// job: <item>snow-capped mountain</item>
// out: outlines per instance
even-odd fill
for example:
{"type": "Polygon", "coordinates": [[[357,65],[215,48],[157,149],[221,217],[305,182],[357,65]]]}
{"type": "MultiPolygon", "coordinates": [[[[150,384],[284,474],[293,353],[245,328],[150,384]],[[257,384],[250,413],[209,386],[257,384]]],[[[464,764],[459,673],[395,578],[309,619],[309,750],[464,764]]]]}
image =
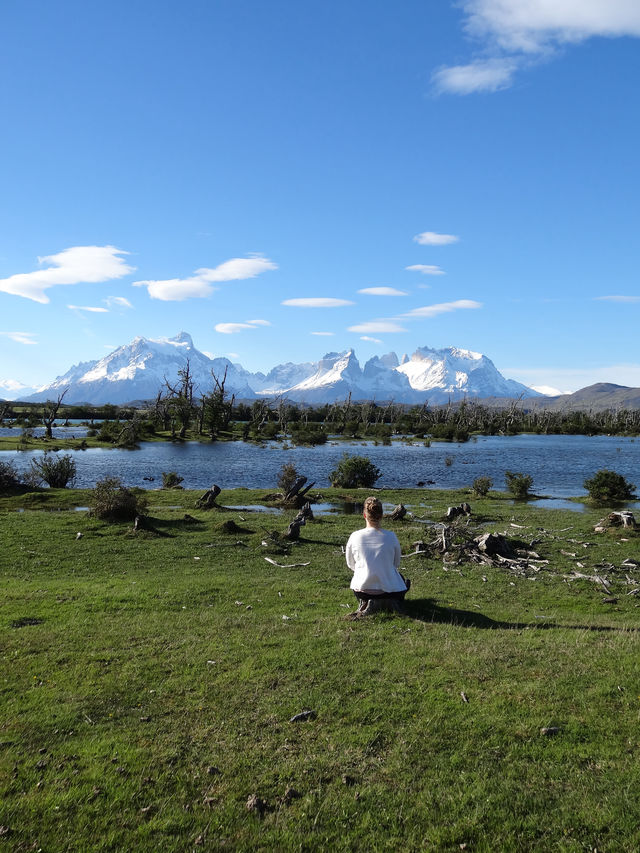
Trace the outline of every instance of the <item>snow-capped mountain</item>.
{"type": "Polygon", "coordinates": [[[115,404],[153,399],[167,382],[174,383],[188,362],[196,393],[209,391],[213,386],[213,375],[221,378],[226,371],[226,390],[240,400],[282,395],[295,402],[322,403],[344,399],[350,393],[353,400],[374,399],[380,401],[393,400],[399,403],[420,403],[426,400],[435,404],[465,397],[531,397],[540,396],[536,391],[512,380],[505,379],[486,356],[457,348],[437,350],[421,347],[409,358],[406,354],[400,363],[395,352],[372,358],[362,368],[353,350],[328,353],[319,362],[289,363],[276,366],[267,373],[253,373],[225,358],[211,358],[195,348],[190,335],[182,331],[176,338],[155,340],[138,337],[98,361],[80,363],[24,400],[40,401],[54,398],[66,389],[65,403],[115,404]]]}
{"type": "Polygon", "coordinates": [[[98,361],[80,363],[26,399],[30,401],[41,401],[54,398],[66,389],[65,403],[83,402],[95,405],[106,403],[121,404],[135,400],[146,400],[155,398],[166,382],[175,383],[178,378],[178,372],[186,366],[187,360],[195,386],[201,390],[209,390],[213,387],[212,371],[221,378],[227,369],[226,389],[238,396],[255,396],[241,372],[226,358],[211,359],[195,348],[189,334],[182,332],[174,338],[153,340],[138,336],[129,344],[120,347],[98,361]]]}
{"type": "Polygon", "coordinates": [[[417,349],[410,359],[405,357],[397,370],[408,378],[412,388],[419,391],[428,391],[430,400],[445,400],[451,397],[458,397],[462,394],[480,398],[492,396],[498,397],[539,396],[537,392],[513,380],[504,379],[489,358],[481,354],[453,347],[437,350],[425,347],[417,349]]]}

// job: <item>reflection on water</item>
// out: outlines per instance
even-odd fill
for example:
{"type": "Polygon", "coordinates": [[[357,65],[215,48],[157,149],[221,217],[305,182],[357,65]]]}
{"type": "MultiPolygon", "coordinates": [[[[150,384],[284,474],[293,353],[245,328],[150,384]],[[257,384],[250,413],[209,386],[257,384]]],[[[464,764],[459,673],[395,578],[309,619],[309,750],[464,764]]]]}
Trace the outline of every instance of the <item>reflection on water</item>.
{"type": "MultiPolygon", "coordinates": [[[[77,461],[79,487],[90,487],[105,476],[117,476],[128,486],[147,487],[151,477],[161,481],[162,472],[175,471],[184,478],[183,487],[190,489],[208,489],[215,482],[225,489],[240,487],[273,489],[281,466],[289,461],[319,489],[329,486],[329,475],[345,453],[367,456],[383,472],[376,487],[399,488],[416,487],[419,482],[428,482],[439,489],[469,488],[477,476],[490,476],[496,489],[505,490],[504,470],[531,474],[535,493],[551,495],[554,499],[585,495],[584,480],[603,467],[617,471],[640,488],[640,443],[628,438],[600,436],[522,436],[479,436],[476,441],[459,444],[432,442],[430,447],[398,443],[390,446],[368,444],[363,448],[361,443],[287,448],[276,442],[260,446],[242,442],[205,444],[197,443],[143,443],[138,451],[95,449],[69,451],[77,461]]],[[[31,457],[43,451],[4,451],[1,459],[14,462],[20,471],[28,470],[31,457]]]]}

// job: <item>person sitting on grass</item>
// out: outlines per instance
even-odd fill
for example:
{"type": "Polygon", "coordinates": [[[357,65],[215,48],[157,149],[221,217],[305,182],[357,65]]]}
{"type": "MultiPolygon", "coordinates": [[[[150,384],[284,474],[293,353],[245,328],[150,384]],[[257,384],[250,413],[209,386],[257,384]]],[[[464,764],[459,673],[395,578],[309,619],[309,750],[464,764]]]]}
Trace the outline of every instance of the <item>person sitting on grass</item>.
{"type": "Polygon", "coordinates": [[[383,510],[381,502],[376,497],[369,497],[365,500],[363,515],[366,523],[365,527],[351,534],[346,545],[346,561],[353,574],[350,586],[359,602],[358,613],[365,611],[372,599],[392,599],[399,605],[403,600],[411,584],[398,571],[401,559],[401,546],[394,532],[381,528],[383,510]]]}

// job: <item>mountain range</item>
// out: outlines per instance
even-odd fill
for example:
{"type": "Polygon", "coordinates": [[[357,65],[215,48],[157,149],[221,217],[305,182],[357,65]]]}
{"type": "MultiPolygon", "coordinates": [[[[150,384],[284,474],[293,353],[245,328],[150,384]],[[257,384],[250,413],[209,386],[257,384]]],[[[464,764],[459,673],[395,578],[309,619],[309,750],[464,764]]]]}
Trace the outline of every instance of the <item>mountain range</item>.
{"type": "Polygon", "coordinates": [[[187,362],[196,387],[200,391],[209,391],[213,384],[212,374],[220,378],[226,373],[226,390],[238,399],[249,400],[264,397],[284,396],[294,402],[318,404],[344,399],[350,394],[353,400],[371,399],[413,404],[428,401],[433,404],[469,397],[539,397],[539,393],[517,382],[504,378],[487,356],[454,347],[442,349],[418,348],[411,356],[405,355],[400,360],[395,353],[369,359],[362,368],[353,350],[329,353],[316,362],[278,364],[266,373],[253,373],[223,357],[211,358],[197,349],[188,333],[182,332],[174,338],[155,340],[139,337],[98,360],[74,365],[63,375],[22,399],[35,402],[54,399],[66,389],[65,403],[118,404],[153,399],[167,382],[174,383],[187,362]]]}

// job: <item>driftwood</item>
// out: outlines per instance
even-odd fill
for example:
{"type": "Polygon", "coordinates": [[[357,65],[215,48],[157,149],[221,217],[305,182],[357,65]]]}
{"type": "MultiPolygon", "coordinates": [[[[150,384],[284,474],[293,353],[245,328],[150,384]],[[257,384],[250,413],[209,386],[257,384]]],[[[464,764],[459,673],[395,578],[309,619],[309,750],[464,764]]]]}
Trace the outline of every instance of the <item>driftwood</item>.
{"type": "Polygon", "coordinates": [[[603,532],[611,528],[622,527],[624,528],[635,529],[637,526],[633,513],[629,511],[622,511],[618,512],[612,512],[607,516],[598,522],[594,529],[595,532],[603,532]]]}
{"type": "Polygon", "coordinates": [[[196,502],[196,507],[203,509],[210,509],[217,506],[216,499],[221,492],[221,488],[218,485],[214,484],[211,488],[204,493],[196,502]]]}
{"type": "Polygon", "coordinates": [[[305,525],[308,520],[313,520],[314,516],[309,503],[307,501],[290,524],[284,536],[291,541],[296,541],[299,539],[300,531],[300,527],[305,525]]]}
{"type": "Polygon", "coordinates": [[[509,559],[514,559],[516,555],[511,546],[503,535],[491,533],[486,533],[473,540],[479,551],[490,556],[498,556],[509,559]]]}

